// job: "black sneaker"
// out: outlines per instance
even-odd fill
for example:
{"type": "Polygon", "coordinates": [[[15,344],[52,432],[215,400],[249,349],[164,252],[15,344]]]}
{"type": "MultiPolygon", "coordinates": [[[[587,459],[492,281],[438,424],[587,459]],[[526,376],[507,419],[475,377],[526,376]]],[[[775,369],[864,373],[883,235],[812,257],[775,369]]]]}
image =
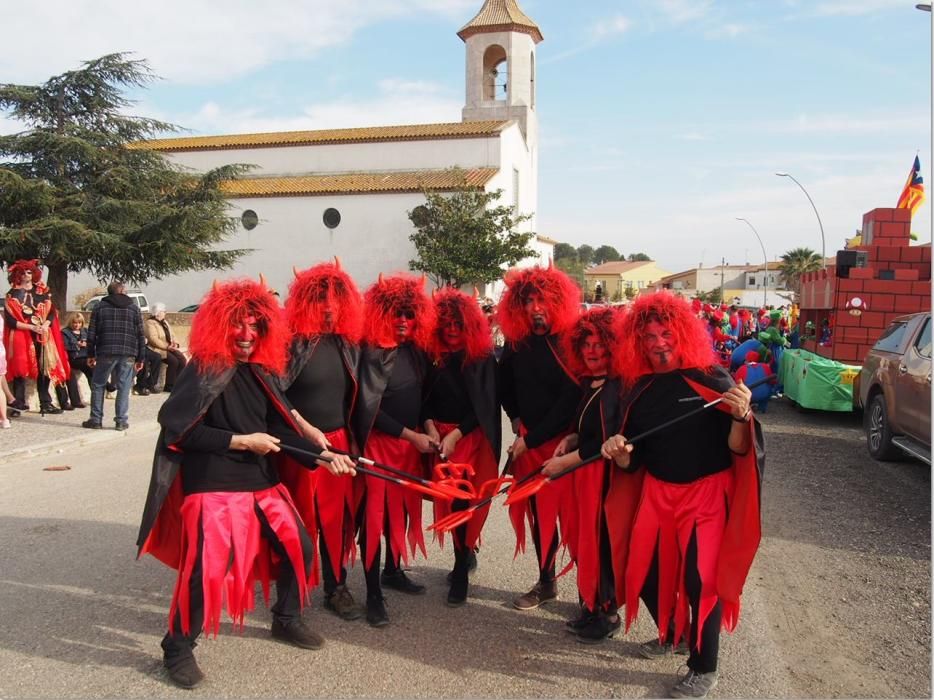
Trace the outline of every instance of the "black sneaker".
{"type": "Polygon", "coordinates": [[[385,605],[384,600],[381,596],[380,598],[368,598],[366,606],[366,618],[368,623],[374,627],[383,627],[389,624],[389,617],[385,605]]]}
{"type": "Polygon", "coordinates": [[[87,420],[82,422],[81,427],[89,429],[102,429],[102,424],[99,422],[92,419],[87,420]]]}
{"type": "Polygon", "coordinates": [[[14,409],[21,411],[29,411],[29,405],[21,401],[15,400],[12,402],[8,402],[7,407],[14,409]]]}
{"type": "Polygon", "coordinates": [[[287,622],[283,622],[276,618],[272,622],[271,633],[272,637],[304,649],[316,650],[324,646],[324,639],[319,635],[310,629],[303,619],[296,618],[287,622]]]}
{"type": "Polygon", "coordinates": [[[602,643],[605,639],[614,637],[621,627],[621,620],[618,614],[614,615],[615,621],[605,613],[599,612],[591,617],[590,622],[579,629],[577,633],[577,641],[586,644],[595,644],[602,643]]]}
{"type": "Polygon", "coordinates": [[[381,585],[407,594],[414,595],[424,594],[426,589],[424,585],[418,584],[411,580],[402,569],[398,569],[388,575],[384,570],[380,577],[381,585]]]}
{"type": "Polygon", "coordinates": [[[50,404],[40,406],[40,412],[45,414],[56,415],[63,413],[63,409],[50,404]]]}
{"type": "Polygon", "coordinates": [[[129,426],[128,423],[122,422],[116,422],[115,426],[115,430],[120,431],[127,431],[129,426]]]}
{"type": "Polygon", "coordinates": [[[578,617],[569,619],[565,621],[566,631],[573,634],[577,634],[579,631],[590,623],[594,614],[589,611],[583,604],[580,609],[580,613],[578,617]]]}
{"type": "Polygon", "coordinates": [[[655,659],[665,657],[673,654],[682,655],[688,655],[689,650],[686,642],[682,640],[677,647],[673,647],[671,643],[663,644],[656,638],[639,645],[638,650],[640,655],[648,659],[655,659]]]}
{"type": "Polygon", "coordinates": [[[446,601],[447,607],[459,607],[465,604],[467,600],[468,588],[468,575],[466,570],[462,572],[455,570],[452,574],[452,580],[446,601]]]}
{"type": "Polygon", "coordinates": [[[164,665],[167,670],[169,678],[178,686],[185,689],[191,689],[196,687],[204,680],[204,676],[199,667],[193,655],[189,653],[183,655],[172,657],[164,656],[164,665]]]}

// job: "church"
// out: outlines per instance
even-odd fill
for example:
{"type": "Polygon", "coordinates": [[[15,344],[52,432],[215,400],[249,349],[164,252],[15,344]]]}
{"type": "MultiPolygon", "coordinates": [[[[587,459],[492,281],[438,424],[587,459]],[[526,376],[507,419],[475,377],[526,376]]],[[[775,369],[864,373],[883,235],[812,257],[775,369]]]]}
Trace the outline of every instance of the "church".
{"type": "MultiPolygon", "coordinates": [[[[381,273],[404,272],[417,253],[409,238],[414,228],[406,213],[424,202],[423,189],[450,191],[457,183],[449,169],[459,167],[471,187],[503,191],[499,204],[513,205],[519,213],[533,215],[521,228],[534,231],[537,204],[538,126],[536,111],[536,46],[543,38],[539,27],[519,8],[517,0],[486,0],[477,15],[457,33],[466,45],[466,93],[461,122],[173,138],[149,141],[145,144],[179,165],[201,172],[229,163],[248,163],[256,166],[247,177],[226,183],[231,215],[239,219],[239,229],[227,240],[228,247],[250,249],[229,272],[192,272],[168,279],[150,281],[145,288],[149,302],[163,301],[171,311],[198,302],[216,277],[265,275],[271,287],[285,297],[293,266],[302,269],[335,255],[363,289],[381,273]]],[[[548,261],[556,241],[538,235],[531,241],[537,255],[522,264],[548,261]]],[[[79,291],[95,284],[81,275],[70,288],[79,291]]],[[[493,284],[483,294],[494,296],[493,284]]]]}

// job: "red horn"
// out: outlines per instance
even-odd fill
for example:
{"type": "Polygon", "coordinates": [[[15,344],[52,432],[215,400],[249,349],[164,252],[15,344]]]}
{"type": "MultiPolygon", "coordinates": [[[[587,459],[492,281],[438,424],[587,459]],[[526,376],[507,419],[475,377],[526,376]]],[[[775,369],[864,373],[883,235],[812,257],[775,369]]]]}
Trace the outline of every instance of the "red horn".
{"type": "Polygon", "coordinates": [[[212,292],[216,292],[219,291],[220,285],[216,277],[213,281],[212,286],[212,292]]]}
{"type": "Polygon", "coordinates": [[[382,272],[380,272],[378,276],[378,284],[382,285],[384,281],[382,272]]]}
{"type": "Polygon", "coordinates": [[[298,278],[299,276],[299,272],[296,266],[292,265],[292,270],[294,277],[298,278]]]}
{"type": "Polygon", "coordinates": [[[474,285],[473,291],[475,299],[480,299],[480,293],[477,287],[475,286],[474,285]]]}
{"type": "Polygon", "coordinates": [[[335,255],[334,258],[334,262],[335,266],[338,270],[342,270],[342,267],[341,262],[339,257],[335,255]]]}
{"type": "Polygon", "coordinates": [[[423,273],[420,278],[419,283],[420,288],[424,288],[427,278],[425,274],[423,273]]]}
{"type": "Polygon", "coordinates": [[[268,286],[267,285],[265,277],[263,273],[259,273],[259,279],[260,285],[264,287],[264,288],[268,286]]]}

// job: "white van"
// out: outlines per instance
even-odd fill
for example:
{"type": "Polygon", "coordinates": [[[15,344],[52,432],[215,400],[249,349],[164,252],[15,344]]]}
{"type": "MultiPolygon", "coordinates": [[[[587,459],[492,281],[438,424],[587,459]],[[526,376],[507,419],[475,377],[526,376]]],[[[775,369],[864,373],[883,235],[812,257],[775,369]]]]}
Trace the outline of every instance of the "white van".
{"type": "MultiPolygon", "coordinates": [[[[140,290],[133,290],[125,292],[136,304],[143,314],[148,314],[150,310],[147,298],[140,290]]],[[[83,307],[83,311],[92,313],[95,308],[106,295],[100,293],[88,300],[83,307]]]]}

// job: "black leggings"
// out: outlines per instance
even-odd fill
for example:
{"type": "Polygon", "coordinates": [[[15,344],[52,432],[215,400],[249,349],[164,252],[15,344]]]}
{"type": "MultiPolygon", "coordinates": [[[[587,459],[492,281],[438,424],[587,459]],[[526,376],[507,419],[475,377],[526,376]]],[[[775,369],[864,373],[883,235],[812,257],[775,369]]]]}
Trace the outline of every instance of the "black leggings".
{"type": "Polygon", "coordinates": [[[72,372],[67,382],[67,389],[71,404],[75,406],[82,404],[81,398],[78,386],[78,372],[84,374],[87,379],[88,386],[90,389],[93,374],[93,370],[88,365],[86,358],[70,359],[72,372]]]}
{"type": "MultiPolygon", "coordinates": [[[[699,673],[707,673],[717,670],[722,607],[719,600],[711,611],[706,620],[701,635],[701,652],[697,651],[694,641],[697,637],[697,622],[699,614],[699,604],[701,589],[701,581],[697,566],[697,554],[696,531],[693,531],[687,548],[685,567],[686,575],[685,586],[689,597],[691,612],[691,622],[689,636],[690,655],[687,664],[689,668],[699,673]]],[[[658,622],[658,555],[657,549],[641,592],[641,597],[657,626],[658,622]]],[[[672,620],[665,638],[671,643],[674,632],[674,624],[672,620]]]]}
{"type": "MultiPolygon", "coordinates": [[[[181,611],[177,610],[174,617],[172,628],[175,633],[167,633],[161,644],[167,658],[189,654],[202,630],[204,618],[204,595],[202,577],[203,530],[199,527],[198,546],[198,554],[193,568],[189,586],[190,598],[189,608],[190,616],[190,632],[187,636],[182,632],[181,611]]],[[[271,610],[273,617],[284,623],[300,617],[302,604],[299,593],[299,584],[285,547],[276,535],[259,506],[254,506],[255,512],[260,522],[262,536],[267,540],[280,559],[279,574],[276,584],[277,599],[271,610]]],[[[310,574],[313,558],[313,546],[305,528],[299,525],[298,529],[306,571],[304,573],[306,577],[310,574]]]]}
{"type": "Polygon", "coordinates": [[[187,361],[184,355],[176,349],[169,349],[165,359],[163,360],[167,365],[164,385],[167,390],[171,389],[174,385],[177,376],[186,365],[187,361]]]}
{"type": "Polygon", "coordinates": [[[537,512],[537,498],[533,495],[529,500],[531,508],[532,520],[532,537],[539,565],[540,575],[540,583],[549,584],[555,582],[556,566],[556,557],[559,543],[557,527],[548,548],[544,559],[539,533],[539,520],[537,512]]]}
{"type": "MultiPolygon", "coordinates": [[[[376,549],[372,563],[368,568],[365,564],[368,534],[364,525],[360,527],[359,546],[364,562],[364,569],[367,591],[367,599],[373,599],[382,598],[382,592],[380,578],[381,543],[377,540],[376,549]]],[[[384,524],[384,537],[386,548],[386,556],[383,571],[386,575],[392,575],[398,570],[388,534],[389,530],[388,519],[384,524]]]]}

